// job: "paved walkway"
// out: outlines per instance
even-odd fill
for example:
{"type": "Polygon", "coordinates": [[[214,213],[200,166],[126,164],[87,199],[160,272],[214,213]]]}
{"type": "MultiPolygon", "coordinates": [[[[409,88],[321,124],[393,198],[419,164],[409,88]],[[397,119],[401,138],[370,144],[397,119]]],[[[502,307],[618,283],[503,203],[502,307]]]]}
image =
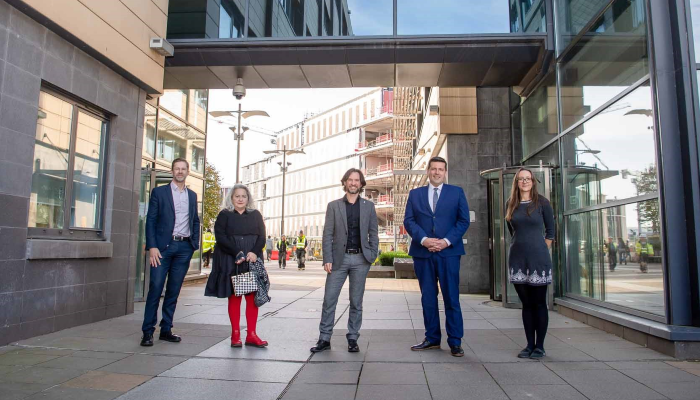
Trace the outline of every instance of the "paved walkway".
{"type": "Polygon", "coordinates": [[[318,263],[312,263],[305,272],[277,269],[276,263],[268,266],[273,284],[272,303],[263,306],[257,332],[271,344],[267,349],[229,347],[230,329],[225,300],[203,297],[203,284],[183,288],[176,315],[175,332],[184,336],[181,344],[158,342],[151,348],[139,347],[142,304],[138,304],[135,314],[42,336],[0,348],[0,399],[91,399],[159,400],[198,399],[214,400],[301,399],[380,399],[384,400],[441,399],[699,399],[700,388],[700,363],[677,362],[666,356],[552,312],[546,344],[547,356],[544,361],[519,360],[514,356],[525,344],[518,310],[503,309],[483,296],[462,296],[465,358],[452,358],[444,342],[442,351],[412,352],[409,346],[424,338],[418,284],[413,280],[370,279],[365,298],[360,354],[346,352],[347,292],[343,292],[338,308],[332,350],[311,356],[309,349],[317,340],[325,274],[318,263]]]}

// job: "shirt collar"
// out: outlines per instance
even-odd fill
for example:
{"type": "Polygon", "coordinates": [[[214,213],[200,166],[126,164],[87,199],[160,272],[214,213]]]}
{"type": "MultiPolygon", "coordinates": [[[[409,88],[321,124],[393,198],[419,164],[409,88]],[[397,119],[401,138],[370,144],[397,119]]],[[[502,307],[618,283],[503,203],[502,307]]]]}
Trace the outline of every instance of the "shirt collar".
{"type": "Polygon", "coordinates": [[[441,191],[443,187],[444,183],[443,183],[436,187],[434,186],[430,182],[429,185],[430,189],[434,189],[430,191],[433,192],[435,188],[439,189],[438,190],[438,192],[442,192],[441,191]]]}
{"type": "Polygon", "coordinates": [[[171,189],[172,191],[176,191],[181,193],[186,191],[187,190],[186,186],[182,191],[180,191],[178,186],[177,185],[174,181],[171,181],[171,185],[170,183],[171,189]]]}
{"type": "Polygon", "coordinates": [[[344,195],[343,197],[343,201],[346,203],[351,205],[358,204],[359,200],[360,200],[361,196],[358,196],[358,197],[355,203],[349,203],[348,198],[347,200],[347,195],[344,195]]]}

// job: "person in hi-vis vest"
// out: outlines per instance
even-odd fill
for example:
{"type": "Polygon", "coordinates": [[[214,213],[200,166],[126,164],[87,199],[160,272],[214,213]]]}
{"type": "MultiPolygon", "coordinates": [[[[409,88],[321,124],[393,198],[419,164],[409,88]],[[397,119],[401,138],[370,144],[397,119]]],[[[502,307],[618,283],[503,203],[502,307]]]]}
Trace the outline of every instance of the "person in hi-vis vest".
{"type": "Polygon", "coordinates": [[[296,247],[296,254],[299,265],[298,270],[305,270],[305,256],[306,250],[307,240],[302,230],[300,230],[297,238],[296,247]]]}

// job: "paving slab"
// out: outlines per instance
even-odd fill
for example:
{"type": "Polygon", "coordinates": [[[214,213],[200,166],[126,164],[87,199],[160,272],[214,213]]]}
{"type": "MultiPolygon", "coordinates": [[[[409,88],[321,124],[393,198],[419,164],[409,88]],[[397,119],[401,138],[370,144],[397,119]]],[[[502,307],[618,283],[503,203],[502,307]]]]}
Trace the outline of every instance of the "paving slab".
{"type": "Polygon", "coordinates": [[[700,392],[700,383],[696,382],[681,382],[679,383],[653,383],[649,385],[651,389],[673,400],[697,400],[700,392]]]}
{"type": "Polygon", "coordinates": [[[484,365],[493,378],[500,384],[507,385],[530,384],[533,382],[543,385],[554,384],[566,384],[563,380],[552,371],[547,368],[540,362],[527,364],[519,363],[489,363],[484,365]]]}
{"type": "Polygon", "coordinates": [[[63,384],[64,387],[79,388],[111,391],[126,392],[148,381],[152,377],[148,376],[129,374],[120,374],[103,371],[90,371],[63,384]]]}
{"type": "Polygon", "coordinates": [[[58,358],[37,365],[41,367],[52,368],[59,368],[83,370],[95,370],[115,362],[116,360],[112,359],[79,357],[73,356],[67,356],[58,358]]]}
{"type": "Polygon", "coordinates": [[[193,358],[161,374],[164,377],[177,378],[222,380],[237,381],[289,383],[302,366],[300,363],[247,360],[213,359],[193,358]]]}
{"type": "Polygon", "coordinates": [[[282,398],[284,400],[326,400],[330,399],[337,400],[354,400],[356,392],[356,382],[350,385],[346,384],[320,384],[298,383],[296,382],[290,386],[282,398]]]}
{"type": "Polygon", "coordinates": [[[495,382],[489,373],[482,364],[473,364],[425,364],[424,367],[426,377],[428,384],[432,387],[443,385],[462,386],[470,386],[476,384],[495,384],[495,382]]]}
{"type": "Polygon", "coordinates": [[[521,385],[500,385],[510,400],[586,400],[587,398],[574,388],[568,385],[521,385]]]}
{"type": "Polygon", "coordinates": [[[56,386],[35,394],[27,398],[27,400],[62,400],[66,399],[77,400],[111,400],[121,395],[121,392],[100,390],[56,386]]]}
{"type": "Polygon", "coordinates": [[[83,370],[47,368],[37,366],[33,366],[22,370],[0,376],[0,381],[23,383],[31,383],[51,385],[56,385],[70,380],[85,373],[83,370]]]}
{"type": "Polygon", "coordinates": [[[9,382],[4,382],[0,381],[0,392],[2,400],[15,400],[22,399],[49,388],[54,385],[46,384],[29,383],[9,382]]]}
{"type": "Polygon", "coordinates": [[[310,363],[305,365],[294,381],[295,383],[322,384],[330,384],[334,385],[343,384],[352,384],[353,386],[357,384],[362,367],[362,363],[356,362],[340,362],[338,363],[310,363]]]}
{"type": "MultiPolygon", "coordinates": [[[[433,400],[508,400],[508,398],[502,389],[495,383],[478,383],[467,386],[443,384],[435,385],[429,385],[430,393],[433,400]]],[[[429,399],[429,396],[424,399],[429,399]]]]}
{"type": "Polygon", "coordinates": [[[427,385],[392,385],[380,384],[364,385],[362,384],[358,386],[357,391],[356,400],[375,400],[379,399],[386,400],[423,400],[431,398],[429,389],[427,385]]]}
{"type": "Polygon", "coordinates": [[[59,357],[61,357],[57,355],[53,355],[31,354],[26,353],[17,351],[13,351],[0,355],[0,365],[10,366],[15,365],[20,365],[29,366],[43,363],[59,357]]]}
{"type": "Polygon", "coordinates": [[[98,369],[101,371],[112,372],[116,373],[152,376],[156,376],[189,359],[184,357],[164,356],[141,354],[136,354],[110,364],[98,369]]]}
{"type": "Polygon", "coordinates": [[[195,399],[218,400],[274,400],[282,393],[286,385],[278,383],[246,382],[239,382],[205,379],[177,379],[162,377],[156,377],[117,399],[122,400],[190,400],[195,399]]]}
{"type": "Polygon", "coordinates": [[[361,386],[364,385],[427,385],[425,373],[421,364],[382,363],[381,363],[366,363],[363,367],[359,382],[361,386]]]}

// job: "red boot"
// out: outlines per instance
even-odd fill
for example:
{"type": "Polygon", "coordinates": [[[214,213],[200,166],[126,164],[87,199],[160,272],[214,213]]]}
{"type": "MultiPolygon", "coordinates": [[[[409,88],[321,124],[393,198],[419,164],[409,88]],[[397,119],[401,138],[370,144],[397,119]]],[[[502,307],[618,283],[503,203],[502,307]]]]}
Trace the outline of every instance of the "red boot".
{"type": "Polygon", "coordinates": [[[231,342],[231,347],[242,347],[241,337],[240,334],[240,330],[234,330],[232,331],[231,342]]]}
{"type": "Polygon", "coordinates": [[[263,340],[258,337],[255,331],[248,331],[245,344],[248,346],[254,346],[259,348],[263,348],[267,346],[268,342],[263,340]]]}

